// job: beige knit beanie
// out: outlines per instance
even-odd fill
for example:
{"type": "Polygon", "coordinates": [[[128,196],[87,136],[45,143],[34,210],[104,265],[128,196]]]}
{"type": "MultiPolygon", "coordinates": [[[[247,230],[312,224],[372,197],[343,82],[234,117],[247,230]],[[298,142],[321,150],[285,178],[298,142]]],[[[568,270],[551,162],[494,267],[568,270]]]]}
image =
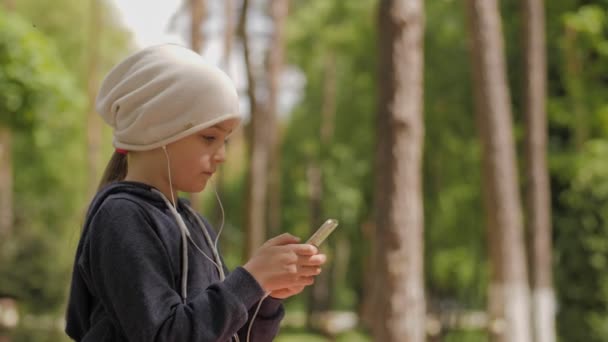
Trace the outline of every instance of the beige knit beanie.
{"type": "Polygon", "coordinates": [[[128,57],[112,69],[103,81],[96,102],[96,108],[101,117],[115,130],[113,143],[116,148],[133,151],[142,151],[154,149],[175,141],[227,119],[236,118],[242,119],[238,107],[238,96],[234,84],[227,75],[218,68],[205,61],[201,56],[184,47],[171,44],[164,44],[146,48],[128,57]]]}

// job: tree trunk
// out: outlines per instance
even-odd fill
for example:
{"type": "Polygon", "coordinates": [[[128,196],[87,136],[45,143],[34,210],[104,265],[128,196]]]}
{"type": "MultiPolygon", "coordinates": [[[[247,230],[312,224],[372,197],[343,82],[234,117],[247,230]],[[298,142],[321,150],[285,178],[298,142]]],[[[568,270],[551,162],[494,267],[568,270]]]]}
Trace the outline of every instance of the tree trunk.
{"type": "MultiPolygon", "coordinates": [[[[234,5],[232,0],[224,0],[224,19],[225,23],[224,30],[224,38],[222,62],[224,67],[224,70],[233,81],[234,79],[231,72],[231,65],[230,61],[232,53],[232,48],[234,32],[234,14],[233,16],[234,5]]],[[[223,167],[217,169],[215,180],[217,194],[221,198],[224,192],[225,173],[223,167]]],[[[216,222],[220,222],[224,213],[222,213],[223,209],[219,202],[215,206],[214,214],[216,222]]],[[[236,135],[232,135],[230,141],[234,141],[236,135]]]]}
{"type": "Polygon", "coordinates": [[[224,38],[223,61],[226,73],[232,78],[231,63],[231,59],[233,46],[234,30],[234,4],[233,0],[224,0],[224,15],[225,19],[224,38]]]}
{"type": "MultiPolygon", "coordinates": [[[[308,294],[308,299],[306,307],[306,325],[309,330],[315,330],[315,325],[314,318],[317,313],[328,310],[330,306],[329,303],[331,298],[328,284],[331,272],[327,269],[323,269],[325,270],[317,277],[313,286],[309,287],[308,294]]],[[[322,223],[322,198],[323,194],[322,177],[322,173],[318,162],[310,160],[307,170],[307,178],[309,190],[310,206],[310,223],[312,231],[322,223]]]]}
{"type": "Polygon", "coordinates": [[[578,35],[576,30],[567,25],[565,29],[565,33],[563,43],[564,47],[563,50],[564,54],[563,57],[565,66],[564,75],[566,89],[570,105],[571,114],[573,118],[574,134],[574,145],[577,151],[581,150],[585,142],[589,137],[589,128],[588,111],[586,107],[585,100],[586,92],[583,74],[583,59],[577,45],[578,35]]]}
{"type": "Polygon", "coordinates": [[[190,2],[191,21],[190,32],[190,41],[191,49],[197,53],[201,53],[204,42],[204,38],[202,29],[202,25],[205,17],[206,5],[205,0],[189,0],[190,2]]]}
{"type": "Polygon", "coordinates": [[[425,341],[425,310],[423,264],[423,207],[421,186],[422,158],[424,129],[423,124],[423,49],[424,9],[422,0],[409,0],[405,1],[381,0],[379,10],[379,87],[377,132],[375,209],[377,233],[377,258],[376,268],[379,272],[376,290],[377,305],[373,330],[374,340],[381,341],[420,342],[425,341]]]}
{"type": "Polygon", "coordinates": [[[546,85],[547,79],[544,2],[543,0],[523,0],[524,25],[525,81],[524,88],[526,128],[526,147],[527,215],[528,231],[532,234],[531,266],[534,336],[534,342],[555,342],[555,302],[553,286],[552,261],[552,229],[551,225],[550,190],[547,162],[547,129],[546,106],[546,85]]]}
{"type": "MultiPolygon", "coordinates": [[[[13,228],[14,221],[13,184],[13,171],[12,148],[12,132],[10,128],[0,125],[0,248],[3,242],[9,241],[13,228]]],[[[9,329],[2,329],[0,326],[0,342],[11,342],[12,339],[9,333],[9,329]]],[[[15,6],[13,0],[4,0],[3,4],[7,12],[12,12],[15,6]]],[[[10,303],[14,305],[6,305],[9,301],[5,300],[6,303],[0,303],[0,305],[17,307],[11,299],[10,303]]],[[[0,302],[2,302],[2,298],[0,298],[0,302]]]]}
{"type": "MultiPolygon", "coordinates": [[[[204,40],[202,29],[205,13],[205,0],[189,0],[189,4],[191,17],[190,36],[190,48],[195,52],[201,54],[204,40]]],[[[191,207],[198,211],[201,210],[201,199],[199,193],[189,193],[189,199],[191,203],[191,207]]]]}
{"type": "MultiPolygon", "coordinates": [[[[326,158],[325,152],[331,143],[333,135],[334,120],[336,109],[336,87],[335,58],[332,52],[328,52],[325,58],[323,74],[324,75],[322,103],[320,111],[321,117],[321,123],[319,131],[320,137],[320,148],[318,160],[311,161],[308,174],[308,179],[310,190],[311,211],[310,230],[309,235],[312,235],[316,230],[325,220],[322,209],[322,201],[324,190],[324,185],[322,163],[326,158]]],[[[309,328],[313,328],[313,324],[312,319],[315,314],[330,309],[331,305],[331,297],[332,279],[331,275],[334,264],[332,262],[317,279],[311,289],[308,303],[307,324],[309,328]]]]}
{"type": "Polygon", "coordinates": [[[3,0],[4,6],[7,11],[13,11],[15,7],[14,2],[14,0],[3,0]]]}
{"type": "Polygon", "coordinates": [[[267,189],[267,177],[269,154],[268,135],[265,131],[267,118],[266,113],[257,102],[256,91],[256,85],[253,67],[251,60],[248,36],[246,30],[249,4],[249,0],[244,0],[239,26],[239,33],[243,43],[245,64],[247,73],[248,93],[251,115],[248,132],[249,148],[249,165],[247,191],[246,228],[246,240],[244,254],[246,260],[250,258],[255,250],[263,243],[266,237],[266,211],[267,189]]]}
{"type": "Polygon", "coordinates": [[[484,200],[487,212],[488,237],[490,256],[490,284],[489,295],[490,335],[492,341],[507,342],[531,342],[529,292],[524,241],[523,235],[521,201],[520,197],[511,116],[511,103],[507,82],[500,14],[496,0],[467,0],[467,6],[472,44],[471,51],[477,114],[482,147],[484,190],[484,200]]]}
{"type": "Polygon", "coordinates": [[[334,134],[336,107],[336,93],[337,89],[336,66],[335,55],[330,50],[325,57],[324,66],[323,100],[320,108],[321,112],[320,143],[321,141],[321,159],[325,158],[324,152],[327,152],[326,146],[330,144],[334,134]]]}
{"type": "Polygon", "coordinates": [[[267,123],[270,136],[270,154],[268,188],[268,228],[272,235],[277,235],[280,231],[281,215],[281,167],[281,155],[280,151],[281,141],[278,113],[278,103],[280,78],[284,63],[284,31],[285,23],[288,13],[289,0],[273,0],[271,6],[271,14],[274,24],[274,32],[270,46],[268,64],[269,92],[268,112],[269,122],[267,123]]]}
{"type": "Polygon", "coordinates": [[[100,176],[100,172],[102,133],[102,124],[101,119],[97,114],[95,110],[95,101],[98,89],[99,77],[98,71],[100,54],[99,50],[102,26],[102,14],[100,0],[90,0],[90,7],[89,46],[88,69],[88,114],[87,121],[88,173],[89,177],[88,184],[88,192],[90,197],[96,192],[100,176]]]}
{"type": "Polygon", "coordinates": [[[363,259],[362,270],[362,298],[359,305],[358,312],[362,325],[371,330],[372,330],[375,322],[376,312],[378,308],[378,299],[375,297],[380,294],[376,286],[378,286],[379,280],[375,273],[379,258],[378,258],[376,249],[378,248],[377,238],[378,232],[375,226],[375,216],[361,224],[361,234],[363,241],[369,241],[369,254],[363,259]]]}
{"type": "Polygon", "coordinates": [[[13,210],[13,174],[12,151],[12,133],[10,128],[2,126],[0,126],[0,241],[6,241],[11,233],[13,226],[13,219],[14,215],[13,210]]]}

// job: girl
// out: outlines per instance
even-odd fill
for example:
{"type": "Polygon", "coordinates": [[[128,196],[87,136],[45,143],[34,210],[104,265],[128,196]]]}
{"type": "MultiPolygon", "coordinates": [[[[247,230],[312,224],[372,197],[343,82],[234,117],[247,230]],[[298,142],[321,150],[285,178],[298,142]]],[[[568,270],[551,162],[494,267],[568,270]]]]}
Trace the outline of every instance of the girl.
{"type": "Polygon", "coordinates": [[[299,293],[314,280],[326,258],[313,245],[299,244],[296,237],[284,234],[267,241],[246,264],[229,273],[223,265],[217,247],[218,237],[207,221],[181,199],[176,200],[177,191],[200,192],[225,158],[225,141],[240,123],[237,92],[229,78],[220,70],[208,64],[196,53],[175,45],[159,45],[142,50],[130,56],[113,68],[103,82],[97,99],[96,108],[106,123],[113,127],[115,152],[106,170],[99,189],[89,208],[76,254],[67,313],[66,333],[75,341],[271,341],[277,333],[284,311],[281,300],[299,293]]]}

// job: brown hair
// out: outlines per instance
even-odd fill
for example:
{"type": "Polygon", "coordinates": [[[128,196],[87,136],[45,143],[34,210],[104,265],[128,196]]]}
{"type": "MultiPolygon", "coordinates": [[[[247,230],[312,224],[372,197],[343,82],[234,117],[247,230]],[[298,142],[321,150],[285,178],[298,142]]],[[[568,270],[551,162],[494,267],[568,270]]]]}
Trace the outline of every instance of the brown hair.
{"type": "Polygon", "coordinates": [[[111,183],[123,180],[125,179],[128,169],[127,156],[126,154],[117,152],[115,151],[112,156],[104,172],[101,180],[98,187],[98,191],[105,186],[111,183]]]}

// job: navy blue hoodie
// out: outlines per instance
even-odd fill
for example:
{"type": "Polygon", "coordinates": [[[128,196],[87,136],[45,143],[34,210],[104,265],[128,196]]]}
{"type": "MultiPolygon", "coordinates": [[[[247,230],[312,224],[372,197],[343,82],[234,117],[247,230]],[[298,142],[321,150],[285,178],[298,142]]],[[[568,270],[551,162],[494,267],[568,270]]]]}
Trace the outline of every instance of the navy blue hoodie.
{"type": "MultiPolygon", "coordinates": [[[[222,281],[216,267],[193,246],[188,247],[189,270],[187,283],[188,297],[184,304],[180,296],[181,264],[181,234],[174,217],[160,195],[152,191],[153,187],[137,182],[118,182],[105,187],[95,196],[89,209],[76,255],[68,304],[66,333],[74,340],[98,342],[141,341],[151,342],[180,341],[230,341],[232,334],[238,334],[241,342],[245,342],[250,319],[265,292],[245,269],[238,267],[222,281]]],[[[284,312],[281,301],[269,297],[263,302],[251,332],[251,342],[271,341],[277,335],[284,312]]],[[[184,220],[196,245],[212,258],[213,253],[195,219],[186,208],[187,201],[180,199],[176,209],[184,220]]],[[[203,219],[210,236],[215,239],[216,234],[203,219]]]]}

